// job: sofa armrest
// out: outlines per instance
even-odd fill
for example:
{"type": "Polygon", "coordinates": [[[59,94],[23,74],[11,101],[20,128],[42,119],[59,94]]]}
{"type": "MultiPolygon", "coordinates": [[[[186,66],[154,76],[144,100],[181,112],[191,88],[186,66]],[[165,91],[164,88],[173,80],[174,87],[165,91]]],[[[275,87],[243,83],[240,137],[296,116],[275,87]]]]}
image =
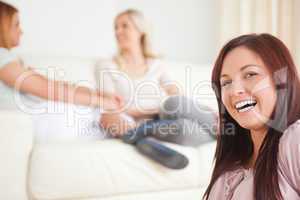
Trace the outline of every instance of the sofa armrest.
{"type": "Polygon", "coordinates": [[[1,160],[0,169],[0,199],[19,200],[24,200],[28,199],[27,194],[27,180],[28,162],[32,147],[33,139],[33,135],[32,122],[30,116],[24,114],[20,112],[14,111],[5,111],[1,110],[0,113],[0,156],[1,160]]]}

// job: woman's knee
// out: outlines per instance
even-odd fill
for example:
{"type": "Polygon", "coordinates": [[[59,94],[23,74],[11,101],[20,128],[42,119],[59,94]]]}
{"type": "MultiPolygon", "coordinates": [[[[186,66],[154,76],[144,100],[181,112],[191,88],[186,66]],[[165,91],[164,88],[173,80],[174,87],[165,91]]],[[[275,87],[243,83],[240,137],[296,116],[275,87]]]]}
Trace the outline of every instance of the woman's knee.
{"type": "Polygon", "coordinates": [[[183,96],[170,96],[164,101],[160,109],[160,118],[164,118],[171,119],[176,118],[178,111],[181,109],[183,96]]]}

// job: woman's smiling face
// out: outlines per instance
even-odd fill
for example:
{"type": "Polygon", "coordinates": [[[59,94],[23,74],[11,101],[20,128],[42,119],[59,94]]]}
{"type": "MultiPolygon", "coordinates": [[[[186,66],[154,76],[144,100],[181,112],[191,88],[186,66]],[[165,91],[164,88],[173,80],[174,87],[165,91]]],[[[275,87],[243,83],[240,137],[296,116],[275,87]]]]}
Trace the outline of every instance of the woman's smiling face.
{"type": "Polygon", "coordinates": [[[115,23],[115,33],[119,48],[122,50],[123,49],[127,49],[131,47],[133,45],[141,45],[141,38],[143,34],[139,31],[134,23],[128,14],[123,14],[119,16],[118,16],[115,23]]]}
{"type": "Polygon", "coordinates": [[[222,97],[222,101],[229,114],[244,128],[251,130],[258,130],[266,128],[265,124],[267,123],[271,116],[275,106],[277,97],[275,86],[272,76],[260,57],[250,50],[244,47],[237,47],[228,53],[224,60],[222,67],[220,79],[222,97]]]}

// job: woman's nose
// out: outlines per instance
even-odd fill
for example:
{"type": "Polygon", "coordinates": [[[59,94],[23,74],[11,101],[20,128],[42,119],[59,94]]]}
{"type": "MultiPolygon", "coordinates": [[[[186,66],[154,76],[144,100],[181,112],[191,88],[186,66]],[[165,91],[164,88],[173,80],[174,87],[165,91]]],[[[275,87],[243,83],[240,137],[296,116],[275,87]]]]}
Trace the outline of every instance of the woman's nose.
{"type": "Polygon", "coordinates": [[[120,35],[122,32],[121,28],[118,28],[115,30],[117,35],[120,35]]]}
{"type": "Polygon", "coordinates": [[[233,84],[232,90],[232,94],[235,95],[239,95],[244,94],[246,90],[245,89],[244,84],[240,81],[236,82],[233,84]]]}

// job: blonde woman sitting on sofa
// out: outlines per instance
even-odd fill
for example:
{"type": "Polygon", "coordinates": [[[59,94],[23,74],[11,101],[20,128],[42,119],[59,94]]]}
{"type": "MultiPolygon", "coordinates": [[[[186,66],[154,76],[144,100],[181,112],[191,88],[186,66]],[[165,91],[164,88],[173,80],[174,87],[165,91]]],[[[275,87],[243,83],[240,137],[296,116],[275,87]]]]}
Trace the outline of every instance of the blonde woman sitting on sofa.
{"type": "Polygon", "coordinates": [[[115,137],[122,137],[127,143],[135,143],[137,139],[132,135],[148,127],[148,133],[158,139],[185,145],[197,145],[212,140],[211,131],[200,130],[203,123],[207,127],[212,127],[215,119],[210,109],[205,107],[193,104],[194,103],[181,95],[175,81],[170,76],[166,65],[158,57],[151,48],[151,38],[149,32],[149,25],[140,11],[130,9],[123,12],[118,15],[115,20],[115,34],[117,43],[119,50],[118,54],[111,60],[101,60],[98,64],[96,72],[101,90],[120,95],[125,103],[125,107],[122,112],[111,114],[104,114],[101,119],[101,125],[111,134],[115,137]],[[167,127],[173,127],[171,131],[169,128],[161,129],[162,126],[167,127]]]}

